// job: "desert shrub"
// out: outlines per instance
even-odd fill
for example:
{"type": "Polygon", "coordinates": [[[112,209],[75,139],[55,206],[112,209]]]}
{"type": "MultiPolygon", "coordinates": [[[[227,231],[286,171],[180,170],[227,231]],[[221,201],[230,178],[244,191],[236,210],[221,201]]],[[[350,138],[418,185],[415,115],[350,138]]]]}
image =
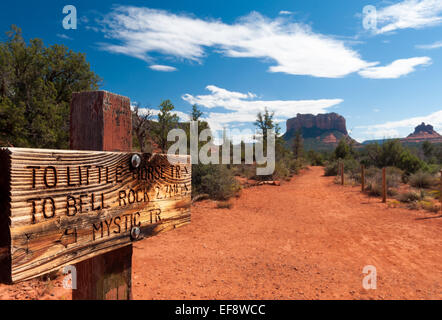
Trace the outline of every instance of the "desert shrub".
{"type": "Polygon", "coordinates": [[[419,201],[421,198],[420,194],[414,191],[409,191],[407,192],[398,194],[396,197],[397,200],[404,203],[409,203],[419,201]]]}
{"type": "MultiPolygon", "coordinates": [[[[382,195],[383,186],[382,175],[382,170],[374,167],[366,168],[365,174],[366,180],[366,189],[370,195],[378,196],[382,195]]],[[[387,195],[391,196],[395,196],[398,192],[393,188],[397,188],[399,185],[401,180],[402,172],[401,170],[393,167],[389,167],[386,171],[387,187],[387,195]]]]}
{"type": "Polygon", "coordinates": [[[306,167],[306,163],[304,159],[300,158],[298,159],[294,159],[289,162],[289,169],[292,174],[298,174],[300,171],[301,170],[306,167]]]}
{"type": "Polygon", "coordinates": [[[337,162],[335,161],[331,162],[330,162],[325,166],[324,171],[324,175],[327,176],[335,176],[337,175],[339,170],[339,166],[337,162]]]}
{"type": "Polygon", "coordinates": [[[401,154],[400,161],[398,165],[396,166],[409,173],[414,173],[418,171],[419,170],[423,169],[427,166],[425,162],[421,161],[417,156],[413,154],[407,149],[405,149],[401,154]]]}
{"type": "Polygon", "coordinates": [[[375,196],[379,196],[382,195],[382,184],[379,183],[375,180],[377,179],[367,179],[366,184],[366,190],[368,191],[369,195],[375,196]]]}
{"type": "Polygon", "coordinates": [[[415,202],[411,202],[407,204],[407,208],[411,210],[419,210],[419,205],[417,201],[413,201],[415,202]]]}
{"type": "Polygon", "coordinates": [[[426,171],[432,175],[435,176],[442,170],[442,166],[440,165],[435,164],[432,164],[428,165],[428,166],[426,171]]]}
{"type": "Polygon", "coordinates": [[[307,154],[307,159],[313,167],[314,166],[323,166],[325,161],[324,158],[324,157],[321,153],[310,150],[307,154]]]}
{"type": "Polygon", "coordinates": [[[215,165],[211,164],[207,165],[199,164],[197,165],[193,165],[192,170],[192,195],[194,197],[200,194],[207,194],[211,199],[224,201],[236,195],[241,189],[239,184],[235,178],[232,171],[228,169],[226,165],[215,165]]]}
{"type": "Polygon", "coordinates": [[[345,139],[341,139],[339,143],[334,152],[334,155],[336,159],[344,159],[348,158],[352,156],[351,149],[350,145],[349,145],[345,139]]]}
{"type": "Polygon", "coordinates": [[[289,156],[285,156],[277,160],[275,164],[275,168],[274,173],[270,175],[260,176],[256,175],[256,169],[254,174],[251,178],[258,181],[289,180],[293,175],[298,174],[301,169],[305,167],[305,160],[302,158],[295,159],[295,158],[289,156]]]}
{"type": "Polygon", "coordinates": [[[350,179],[354,180],[359,183],[361,182],[361,166],[359,162],[353,159],[347,159],[345,160],[344,161],[344,172],[348,175],[350,179]]]}
{"type": "Polygon", "coordinates": [[[430,201],[421,201],[420,204],[423,209],[434,213],[438,213],[440,209],[440,206],[430,201]]]}
{"type": "Polygon", "coordinates": [[[381,172],[381,170],[379,168],[372,166],[365,169],[365,177],[369,179],[369,178],[373,178],[380,174],[381,172]]]}
{"type": "Polygon", "coordinates": [[[361,162],[368,166],[375,166],[379,168],[386,167],[396,167],[401,169],[407,174],[411,174],[417,172],[418,170],[427,168],[427,164],[423,161],[408,148],[404,147],[399,140],[392,140],[384,142],[382,145],[376,144],[367,145],[361,153],[362,158],[361,162]]]}
{"type": "Polygon", "coordinates": [[[269,180],[280,180],[284,179],[286,180],[290,178],[291,173],[289,168],[286,166],[289,164],[283,161],[277,161],[275,164],[275,169],[274,174],[273,174],[271,179],[269,180]]]}
{"type": "MultiPolygon", "coordinates": [[[[387,187],[390,188],[397,188],[399,185],[402,179],[403,171],[395,167],[387,167],[386,170],[387,187]]],[[[368,167],[370,168],[366,168],[365,173],[366,180],[374,180],[379,184],[382,186],[382,169],[381,169],[374,167],[368,167]]]]}
{"type": "Polygon", "coordinates": [[[245,164],[241,164],[239,165],[232,165],[231,168],[233,175],[242,177],[248,179],[250,179],[256,175],[256,167],[255,165],[245,164]]]}
{"type": "Polygon", "coordinates": [[[410,176],[409,182],[411,186],[418,188],[428,188],[432,186],[435,182],[435,180],[431,174],[427,172],[421,171],[419,171],[414,174],[410,176]]]}
{"type": "Polygon", "coordinates": [[[350,178],[360,183],[361,167],[359,163],[359,162],[354,159],[343,159],[345,160],[333,161],[328,163],[325,168],[325,176],[335,176],[339,174],[340,172],[340,163],[344,163],[344,173],[350,178]]]}
{"type": "Polygon", "coordinates": [[[387,186],[390,188],[397,188],[400,184],[402,180],[403,172],[403,171],[398,168],[394,167],[388,167],[386,168],[386,172],[387,186]]]}
{"type": "Polygon", "coordinates": [[[217,202],[217,208],[220,209],[231,209],[233,206],[233,204],[227,201],[221,201],[217,202]]]}
{"type": "Polygon", "coordinates": [[[429,194],[429,196],[434,197],[432,198],[439,199],[440,197],[440,191],[438,190],[432,190],[428,192],[429,194]]]}

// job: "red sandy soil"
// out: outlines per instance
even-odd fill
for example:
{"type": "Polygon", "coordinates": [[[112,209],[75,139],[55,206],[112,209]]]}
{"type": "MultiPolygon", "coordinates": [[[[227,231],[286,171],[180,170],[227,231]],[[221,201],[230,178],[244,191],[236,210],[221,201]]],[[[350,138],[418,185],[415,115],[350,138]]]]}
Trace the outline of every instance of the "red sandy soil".
{"type": "MultiPolygon", "coordinates": [[[[360,188],[335,185],[332,177],[323,177],[323,168],[313,167],[279,187],[271,186],[254,187],[244,190],[240,198],[232,200],[233,206],[231,210],[217,209],[214,202],[206,201],[195,204],[192,210],[192,224],[165,234],[134,244],[133,271],[133,299],[442,299],[442,216],[420,211],[411,211],[399,208],[389,208],[377,198],[370,198],[360,193],[360,188]],[[363,267],[370,264],[377,268],[377,290],[366,290],[362,288],[363,267]]],[[[59,279],[48,284],[34,280],[35,289],[27,283],[10,287],[0,286],[0,299],[51,299],[70,298],[70,294],[62,288],[59,279]],[[44,290],[38,295],[36,290],[44,290]]]]}

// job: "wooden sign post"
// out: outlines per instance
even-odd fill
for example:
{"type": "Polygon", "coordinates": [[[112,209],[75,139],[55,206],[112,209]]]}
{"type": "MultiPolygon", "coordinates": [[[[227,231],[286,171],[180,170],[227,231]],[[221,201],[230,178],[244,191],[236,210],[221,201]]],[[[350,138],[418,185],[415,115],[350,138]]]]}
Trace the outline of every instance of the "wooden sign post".
{"type": "Polygon", "coordinates": [[[361,187],[363,193],[365,190],[365,166],[363,165],[361,165],[361,187]]]}
{"type": "MultiPolygon", "coordinates": [[[[71,104],[70,121],[70,150],[122,151],[132,152],[132,119],[130,107],[130,102],[128,98],[104,92],[73,93],[71,104]]],[[[128,300],[132,298],[131,291],[132,254],[133,249],[131,244],[113,251],[81,262],[76,264],[77,276],[77,289],[72,292],[73,300],[128,300]]]]}
{"type": "Polygon", "coordinates": [[[385,203],[387,202],[387,189],[386,172],[386,168],[383,168],[382,173],[382,202],[385,203]]]}
{"type": "Polygon", "coordinates": [[[73,299],[131,299],[131,272],[132,242],[190,223],[191,185],[191,169],[189,157],[144,154],[134,156],[129,147],[122,147],[130,138],[122,132],[129,132],[130,106],[123,97],[103,92],[79,93],[73,100],[71,119],[71,145],[79,149],[78,140],[85,144],[83,149],[99,148],[110,150],[113,145],[125,152],[85,151],[70,151],[6,148],[0,149],[0,281],[9,284],[31,279],[69,265],[75,265],[77,273],[77,290],[73,291],[73,299]],[[81,131],[90,138],[81,140],[81,131]],[[75,105],[76,101],[82,101],[79,107],[75,105]],[[83,112],[83,116],[79,116],[78,112],[83,112]],[[79,122],[76,117],[84,119],[79,122]]]}

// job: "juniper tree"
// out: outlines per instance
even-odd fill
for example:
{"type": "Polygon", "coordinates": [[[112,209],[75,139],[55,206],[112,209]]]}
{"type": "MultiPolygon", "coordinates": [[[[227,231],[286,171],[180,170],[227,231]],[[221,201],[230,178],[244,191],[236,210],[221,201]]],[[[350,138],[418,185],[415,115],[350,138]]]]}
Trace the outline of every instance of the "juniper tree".
{"type": "Polygon", "coordinates": [[[69,147],[69,109],[72,93],[82,91],[95,90],[99,87],[100,79],[91,69],[84,54],[71,51],[67,47],[60,45],[45,46],[41,39],[31,39],[28,44],[24,39],[20,28],[12,26],[5,41],[0,43],[0,144],[21,147],[32,147],[65,149],[69,147]]]}

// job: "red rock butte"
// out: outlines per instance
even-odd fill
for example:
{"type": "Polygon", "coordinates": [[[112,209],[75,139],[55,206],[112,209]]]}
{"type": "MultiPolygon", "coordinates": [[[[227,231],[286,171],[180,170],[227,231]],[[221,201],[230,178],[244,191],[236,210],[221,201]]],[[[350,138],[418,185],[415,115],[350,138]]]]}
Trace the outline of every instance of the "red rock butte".
{"type": "Polygon", "coordinates": [[[296,131],[305,128],[317,128],[323,130],[335,130],[340,132],[347,136],[348,134],[346,127],[346,121],[344,117],[338,114],[334,113],[329,113],[327,114],[320,114],[316,115],[310,114],[298,114],[297,117],[287,120],[287,131],[296,131]]]}
{"type": "Polygon", "coordinates": [[[412,142],[417,143],[427,141],[434,143],[442,143],[442,136],[434,130],[433,126],[428,124],[422,123],[422,124],[416,127],[414,132],[407,137],[408,138],[403,139],[403,141],[408,142],[412,142]]]}

